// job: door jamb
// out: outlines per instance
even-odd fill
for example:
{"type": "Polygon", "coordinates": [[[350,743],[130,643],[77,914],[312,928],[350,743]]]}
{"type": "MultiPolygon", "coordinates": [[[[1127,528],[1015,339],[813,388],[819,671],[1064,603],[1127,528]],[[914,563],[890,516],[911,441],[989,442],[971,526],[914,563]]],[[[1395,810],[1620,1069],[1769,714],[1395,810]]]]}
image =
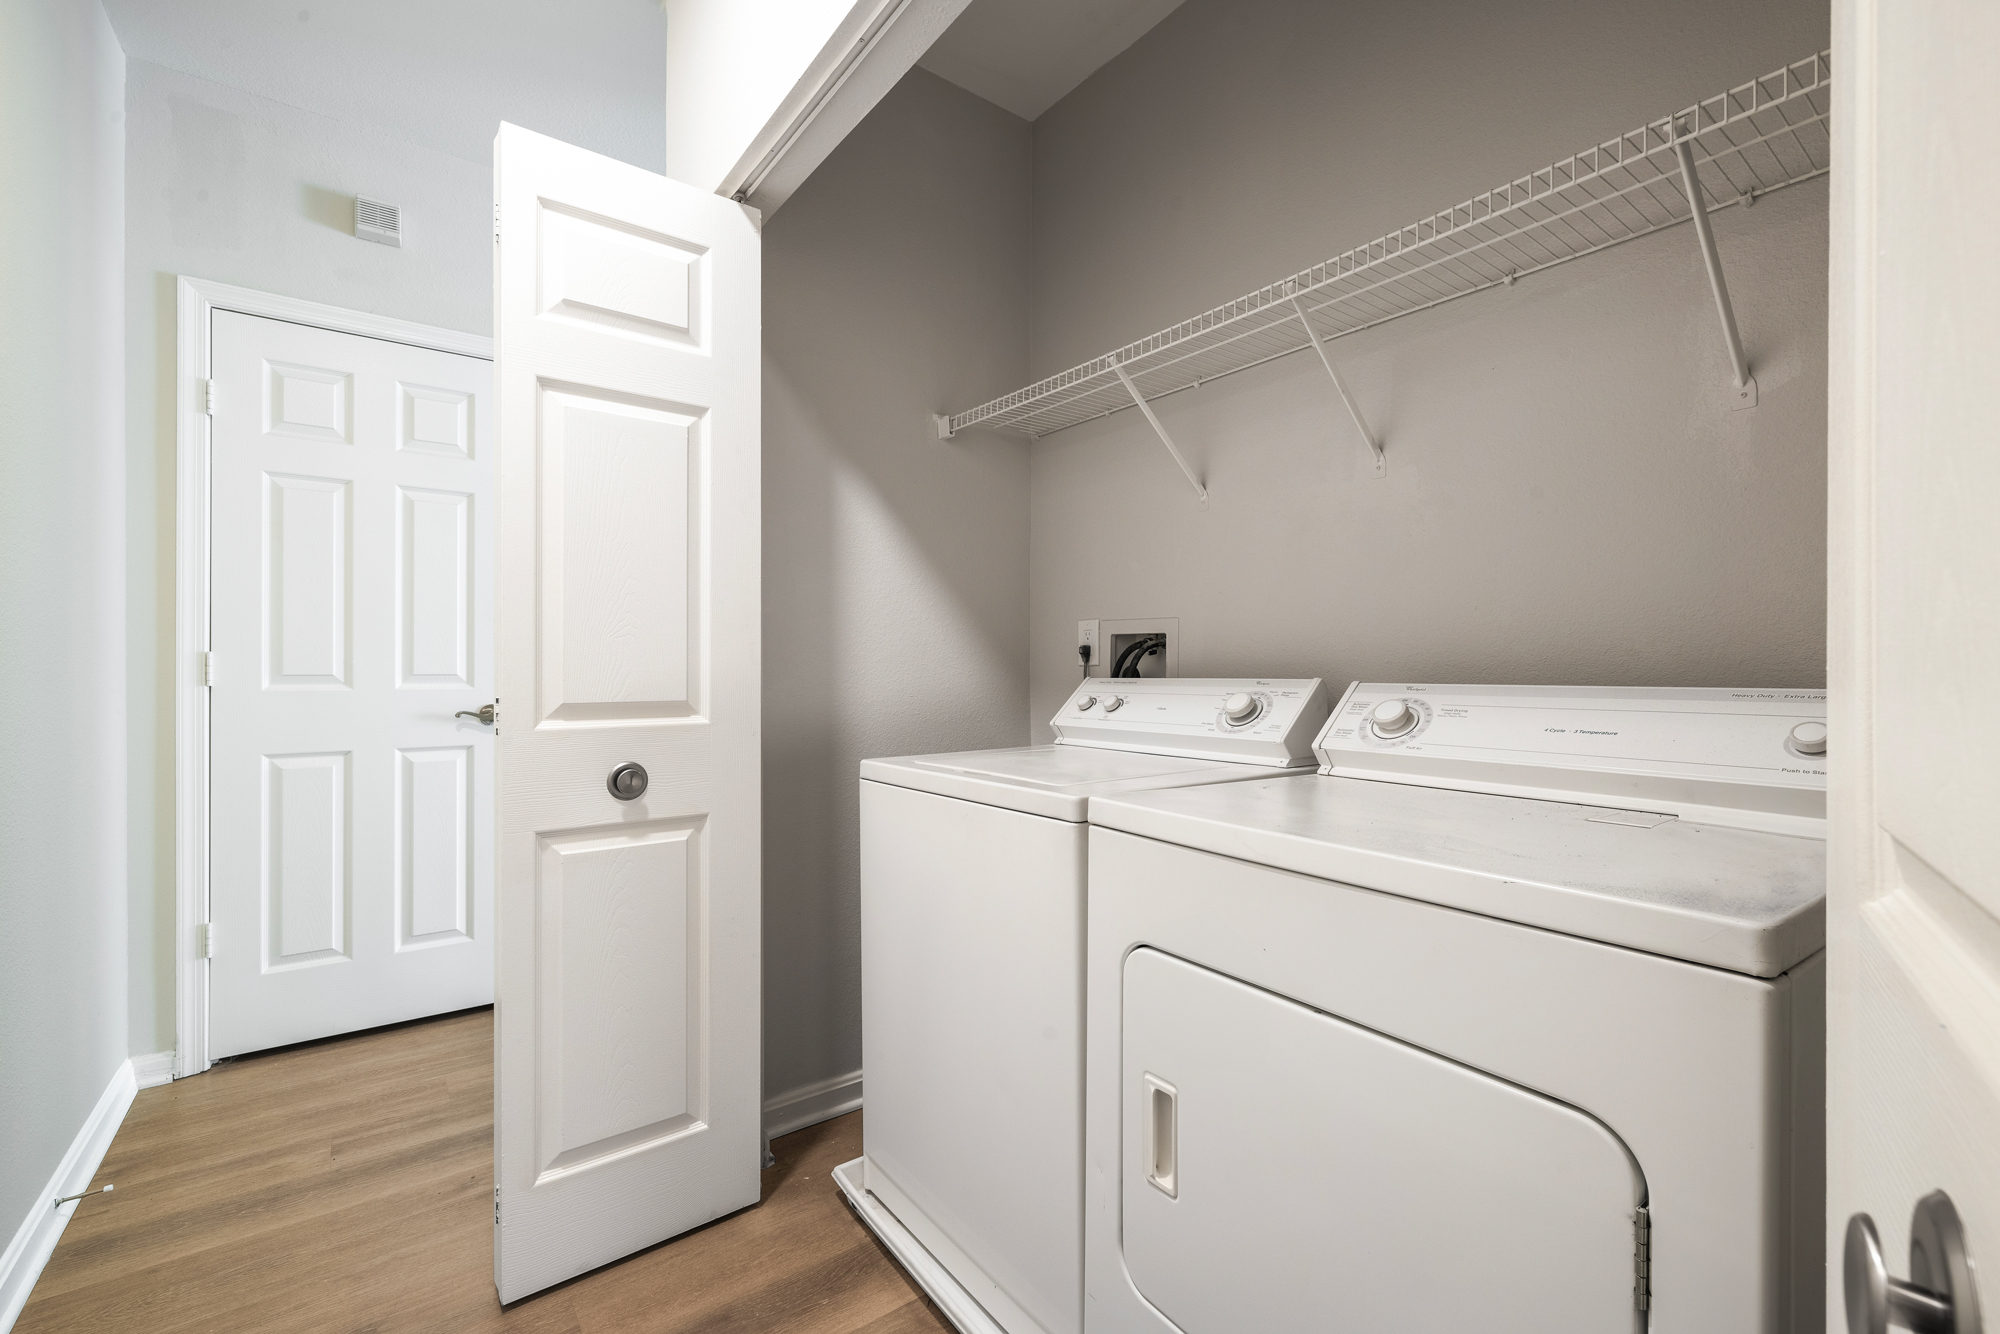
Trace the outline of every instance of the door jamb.
{"type": "Polygon", "coordinates": [[[206,402],[214,311],[229,311],[493,361],[492,338],[186,276],[177,280],[177,335],[175,372],[176,534],[174,698],[175,708],[175,979],[176,1041],[173,1078],[183,1078],[209,1069],[208,971],[198,953],[200,928],[208,922],[210,716],[203,655],[212,647],[210,593],[210,419],[206,402]]]}

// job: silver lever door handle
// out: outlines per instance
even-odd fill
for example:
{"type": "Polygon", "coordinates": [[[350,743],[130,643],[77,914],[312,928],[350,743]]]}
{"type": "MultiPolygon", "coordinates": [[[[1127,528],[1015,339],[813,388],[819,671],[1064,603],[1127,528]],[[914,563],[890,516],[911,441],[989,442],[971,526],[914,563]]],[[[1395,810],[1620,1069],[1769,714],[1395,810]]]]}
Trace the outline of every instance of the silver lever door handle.
{"type": "Polygon", "coordinates": [[[476,711],[461,710],[454,714],[454,718],[465,717],[470,717],[485,725],[493,725],[497,717],[497,709],[495,704],[487,704],[482,706],[476,711]]]}
{"type": "Polygon", "coordinates": [[[1866,1213],[1855,1213],[1848,1222],[1844,1252],[1844,1290],[1849,1334],[1886,1334],[1893,1324],[1919,1334],[1981,1334],[1981,1317],[1961,1222],[1948,1195],[1940,1190],[1923,1197],[1914,1208],[1911,1229],[1909,1281],[1890,1277],[1873,1219],[1866,1213]]]}

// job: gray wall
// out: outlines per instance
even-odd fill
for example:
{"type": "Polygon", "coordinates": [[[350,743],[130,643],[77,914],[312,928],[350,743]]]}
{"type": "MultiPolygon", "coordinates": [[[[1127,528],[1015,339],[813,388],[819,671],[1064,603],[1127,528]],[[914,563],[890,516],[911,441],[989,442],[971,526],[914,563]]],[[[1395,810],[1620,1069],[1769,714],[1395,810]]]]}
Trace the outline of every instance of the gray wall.
{"type": "Polygon", "coordinates": [[[1019,442],[935,442],[927,415],[948,403],[983,401],[1026,376],[1029,125],[924,71],[912,71],[770,221],[764,230],[765,1088],[775,1094],[860,1068],[856,764],[862,757],[1025,743],[1028,460],[1019,442]]]}
{"type": "Polygon", "coordinates": [[[128,64],[125,252],[127,473],[129,480],[129,712],[131,843],[131,1041],[133,1054],[174,1049],[174,794],[175,360],[176,278],[189,275],[483,335],[491,326],[491,167],[143,61],[128,64]],[[361,191],[399,202],[405,231],[401,250],[359,241],[352,234],[352,196],[361,191]]]}
{"type": "Polygon", "coordinates": [[[0,8],[0,173],[10,197],[0,220],[0,468],[0,697],[6,712],[0,750],[0,1101],[0,1237],[9,1237],[32,1209],[49,1207],[38,1195],[126,1056],[124,654],[124,500],[121,373],[122,53],[96,0],[10,0],[0,8]]]}
{"type": "MultiPolygon", "coordinates": [[[[1330,345],[1390,456],[1389,478],[1377,481],[1324,373],[1309,352],[1165,400],[1160,414],[1211,489],[1203,508],[1139,415],[1131,411],[1036,442],[1032,466],[1031,722],[1038,738],[1074,679],[1077,618],[1178,615],[1183,675],[1322,675],[1337,688],[1351,679],[1811,686],[1824,683],[1825,182],[1817,181],[1719,215],[1715,227],[1762,398],[1754,412],[1728,411],[1729,374],[1693,232],[1684,227],[1330,345]]],[[[1354,7],[1307,0],[1191,0],[1035,123],[1032,373],[1049,375],[1825,46],[1828,14],[1822,0],[1746,5],[1702,0],[1670,7],[1576,0],[1354,7]]]]}

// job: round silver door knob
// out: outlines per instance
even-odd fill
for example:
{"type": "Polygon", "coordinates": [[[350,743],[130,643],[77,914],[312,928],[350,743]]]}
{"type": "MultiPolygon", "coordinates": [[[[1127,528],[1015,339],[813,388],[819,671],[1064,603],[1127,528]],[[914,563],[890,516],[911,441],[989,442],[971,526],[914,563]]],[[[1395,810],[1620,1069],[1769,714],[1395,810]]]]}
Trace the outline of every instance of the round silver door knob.
{"type": "Polygon", "coordinates": [[[1228,697],[1223,704],[1224,715],[1230,723],[1239,726],[1255,719],[1262,712],[1262,703],[1254,695],[1239,692],[1228,697]]]}
{"type": "Polygon", "coordinates": [[[1407,700],[1400,699],[1389,699],[1378,704],[1370,711],[1369,719],[1375,733],[1380,737],[1388,739],[1404,735],[1413,729],[1419,720],[1419,715],[1407,700]]]}
{"type": "Polygon", "coordinates": [[[623,801],[632,801],[644,794],[649,784],[649,776],[644,767],[636,762],[627,761],[613,769],[607,779],[607,789],[614,798],[623,801]]]}
{"type": "Polygon", "coordinates": [[[1807,721],[1795,725],[1790,731],[1790,740],[1793,748],[1802,755],[1817,756],[1826,754],[1828,729],[1823,721],[1807,721]]]}
{"type": "Polygon", "coordinates": [[[1938,1190],[1918,1201],[1911,1223],[1910,1277],[1907,1281],[1890,1276],[1875,1225],[1867,1213],[1854,1214],[1847,1225],[1843,1262],[1843,1285],[1849,1334],[1887,1334],[1893,1325],[1920,1334],[1981,1334],[1981,1318],[1962,1226],[1949,1196],[1938,1190]]]}

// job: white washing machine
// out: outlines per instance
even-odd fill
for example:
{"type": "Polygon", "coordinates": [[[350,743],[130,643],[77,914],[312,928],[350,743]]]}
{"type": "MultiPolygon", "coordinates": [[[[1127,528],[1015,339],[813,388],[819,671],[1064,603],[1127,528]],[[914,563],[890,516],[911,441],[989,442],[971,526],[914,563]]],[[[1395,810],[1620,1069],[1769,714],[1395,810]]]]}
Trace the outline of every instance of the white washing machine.
{"type": "Polygon", "coordinates": [[[1088,805],[1106,795],[1243,781],[1313,764],[1312,741],[1329,712],[1319,680],[1099,679],[1084,681],[1053,721],[1057,745],[869,761],[861,765],[861,881],[866,1153],[835,1173],[849,1200],[911,1274],[965,1334],[1082,1334],[1083,947],[1088,805]]]}
{"type": "Polygon", "coordinates": [[[1532,1334],[1801,1334],[1822,1331],[1825,695],[1819,692],[1353,685],[1319,738],[1320,774],[1091,802],[1087,1042],[1086,1327],[1090,1334],[1242,1334],[1246,1331],[1532,1334]]]}

